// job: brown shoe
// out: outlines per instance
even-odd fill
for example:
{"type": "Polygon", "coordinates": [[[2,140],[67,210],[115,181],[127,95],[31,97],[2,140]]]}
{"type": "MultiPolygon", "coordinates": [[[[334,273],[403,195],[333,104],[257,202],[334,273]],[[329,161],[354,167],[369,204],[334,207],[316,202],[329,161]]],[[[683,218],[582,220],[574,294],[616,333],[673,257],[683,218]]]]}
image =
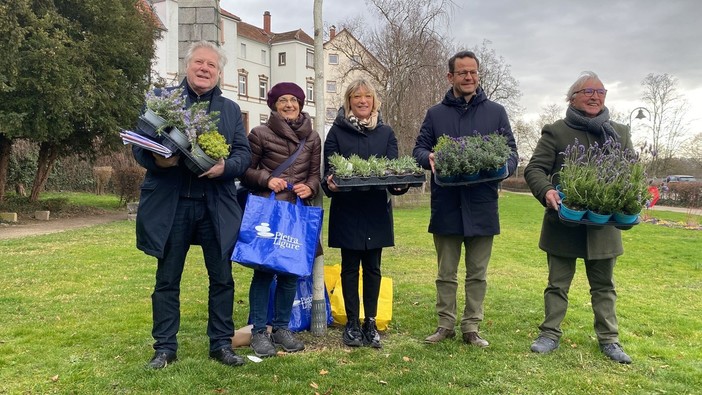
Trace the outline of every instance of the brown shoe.
{"type": "Polygon", "coordinates": [[[482,348],[488,347],[489,343],[485,340],[480,337],[477,332],[465,332],[467,333],[463,333],[463,340],[465,343],[473,345],[482,348]]]}
{"type": "Polygon", "coordinates": [[[436,331],[431,335],[424,339],[424,343],[434,344],[444,340],[448,338],[454,338],[456,334],[455,330],[438,327],[436,331]]]}

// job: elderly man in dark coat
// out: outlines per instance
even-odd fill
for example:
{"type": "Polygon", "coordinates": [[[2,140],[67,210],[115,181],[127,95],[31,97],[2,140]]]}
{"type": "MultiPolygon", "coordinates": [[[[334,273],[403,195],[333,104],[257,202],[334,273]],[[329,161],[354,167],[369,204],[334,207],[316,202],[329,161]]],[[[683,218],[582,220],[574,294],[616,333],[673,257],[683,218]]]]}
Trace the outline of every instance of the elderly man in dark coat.
{"type": "Polygon", "coordinates": [[[562,333],[560,325],[566,314],[568,303],[568,292],[575,273],[577,258],[583,258],[590,289],[595,331],[602,351],[608,357],[617,362],[628,364],[632,361],[620,345],[618,335],[618,323],[615,310],[616,296],[613,272],[617,257],[623,253],[621,231],[613,226],[594,227],[583,225],[564,224],[559,220],[558,211],[560,198],[555,187],[559,182],[559,173],[564,161],[563,152],[576,141],[588,148],[596,143],[601,146],[609,138],[621,144],[622,149],[633,149],[628,127],[610,121],[608,109],[604,105],[607,91],[597,75],[592,72],[585,72],[572,85],[566,95],[566,100],[569,104],[565,118],[543,127],[542,134],[530,161],[525,170],[525,178],[534,196],[545,208],[539,247],[546,252],[549,271],[548,284],[544,292],[545,318],[539,328],[541,332],[530,348],[534,352],[545,354],[557,349],[562,333]]]}
{"type": "MultiPolygon", "coordinates": [[[[494,236],[500,233],[498,210],[498,182],[494,181],[465,186],[444,187],[436,185],[434,173],[431,182],[431,215],[429,231],[433,236],[438,262],[436,311],[438,315],[438,329],[424,340],[428,343],[436,343],[455,336],[456,312],[457,271],[463,244],[465,248],[466,279],[464,284],[466,304],[460,324],[464,342],[479,347],[486,347],[490,344],[478,335],[479,325],[483,318],[483,303],[487,287],[486,274],[494,236]]],[[[510,175],[516,170],[518,158],[515,142],[505,108],[489,100],[479,84],[479,64],[476,55],[469,51],[462,51],[453,56],[448,62],[449,70],[447,78],[452,85],[442,102],[428,109],[412,154],[423,168],[434,170],[434,148],[440,135],[455,137],[479,134],[502,133],[506,138],[512,152],[507,163],[510,175]]]]}
{"type": "Polygon", "coordinates": [[[230,146],[229,156],[215,164],[211,169],[198,176],[185,166],[181,154],[166,158],[135,146],[133,152],[136,159],[147,171],[142,186],[136,226],[137,248],[158,259],[155,288],[152,295],[153,317],[154,356],[149,363],[150,368],[160,369],[175,361],[178,344],[176,337],[180,323],[180,282],[186,256],[191,244],[201,244],[209,279],[209,315],[207,332],[210,339],[209,356],[226,365],[241,365],[245,361],[231,349],[231,339],[234,333],[233,315],[234,282],[232,277],[230,256],[237,236],[242,214],[236,199],[235,179],[243,174],[251,162],[251,153],[238,105],[223,96],[217,85],[226,60],[220,49],[211,43],[202,41],[192,44],[186,57],[186,76],[181,85],[187,108],[197,102],[208,102],[209,112],[219,111],[218,132],[223,135],[230,146]]]}

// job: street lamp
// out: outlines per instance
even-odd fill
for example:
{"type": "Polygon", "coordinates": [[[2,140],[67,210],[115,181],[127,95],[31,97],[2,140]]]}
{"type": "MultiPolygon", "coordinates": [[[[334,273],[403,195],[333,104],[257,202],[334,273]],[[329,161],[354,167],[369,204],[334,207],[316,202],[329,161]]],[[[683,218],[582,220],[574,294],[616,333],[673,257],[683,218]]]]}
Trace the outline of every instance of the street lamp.
{"type": "Polygon", "coordinates": [[[629,120],[630,134],[632,131],[632,117],[638,109],[638,113],[635,118],[640,120],[641,119],[645,119],[647,118],[643,111],[647,112],[650,119],[651,115],[651,114],[649,110],[644,107],[636,107],[630,114],[629,120]]]}

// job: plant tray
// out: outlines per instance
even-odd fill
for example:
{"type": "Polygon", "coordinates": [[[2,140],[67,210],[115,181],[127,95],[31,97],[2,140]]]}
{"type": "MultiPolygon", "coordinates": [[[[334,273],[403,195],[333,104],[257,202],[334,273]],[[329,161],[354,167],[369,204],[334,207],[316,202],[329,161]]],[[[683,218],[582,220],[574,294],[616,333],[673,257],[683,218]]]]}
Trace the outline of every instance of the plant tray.
{"type": "Polygon", "coordinates": [[[595,227],[614,226],[622,230],[627,230],[631,228],[631,227],[640,223],[640,216],[632,223],[625,224],[611,220],[604,223],[596,223],[584,218],[580,220],[576,220],[565,218],[562,214],[559,206],[558,214],[559,218],[564,224],[571,225],[575,224],[580,225],[585,225],[595,227]]]}
{"type": "Polygon", "coordinates": [[[493,177],[482,177],[476,180],[468,181],[463,181],[451,182],[441,181],[438,177],[434,176],[434,180],[436,184],[443,187],[464,186],[483,183],[488,182],[500,181],[508,178],[508,173],[499,176],[493,177]]]}
{"type": "Polygon", "coordinates": [[[391,175],[384,177],[360,177],[340,178],[335,175],[333,176],[333,180],[341,192],[346,192],[354,190],[359,191],[363,191],[373,189],[383,190],[391,186],[398,186],[421,187],[426,179],[425,174],[419,175],[391,175]]]}

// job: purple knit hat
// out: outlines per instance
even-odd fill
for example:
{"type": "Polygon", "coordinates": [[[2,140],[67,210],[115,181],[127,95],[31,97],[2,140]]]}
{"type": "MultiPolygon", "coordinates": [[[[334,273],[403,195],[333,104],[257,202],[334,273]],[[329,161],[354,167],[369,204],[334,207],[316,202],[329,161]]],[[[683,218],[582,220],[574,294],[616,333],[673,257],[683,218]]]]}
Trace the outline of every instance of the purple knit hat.
{"type": "Polygon", "coordinates": [[[297,84],[290,82],[282,82],[273,86],[268,93],[267,104],[271,110],[275,111],[275,104],[280,97],[287,94],[295,96],[298,100],[300,107],[300,111],[304,107],[305,95],[303,90],[297,84]]]}

